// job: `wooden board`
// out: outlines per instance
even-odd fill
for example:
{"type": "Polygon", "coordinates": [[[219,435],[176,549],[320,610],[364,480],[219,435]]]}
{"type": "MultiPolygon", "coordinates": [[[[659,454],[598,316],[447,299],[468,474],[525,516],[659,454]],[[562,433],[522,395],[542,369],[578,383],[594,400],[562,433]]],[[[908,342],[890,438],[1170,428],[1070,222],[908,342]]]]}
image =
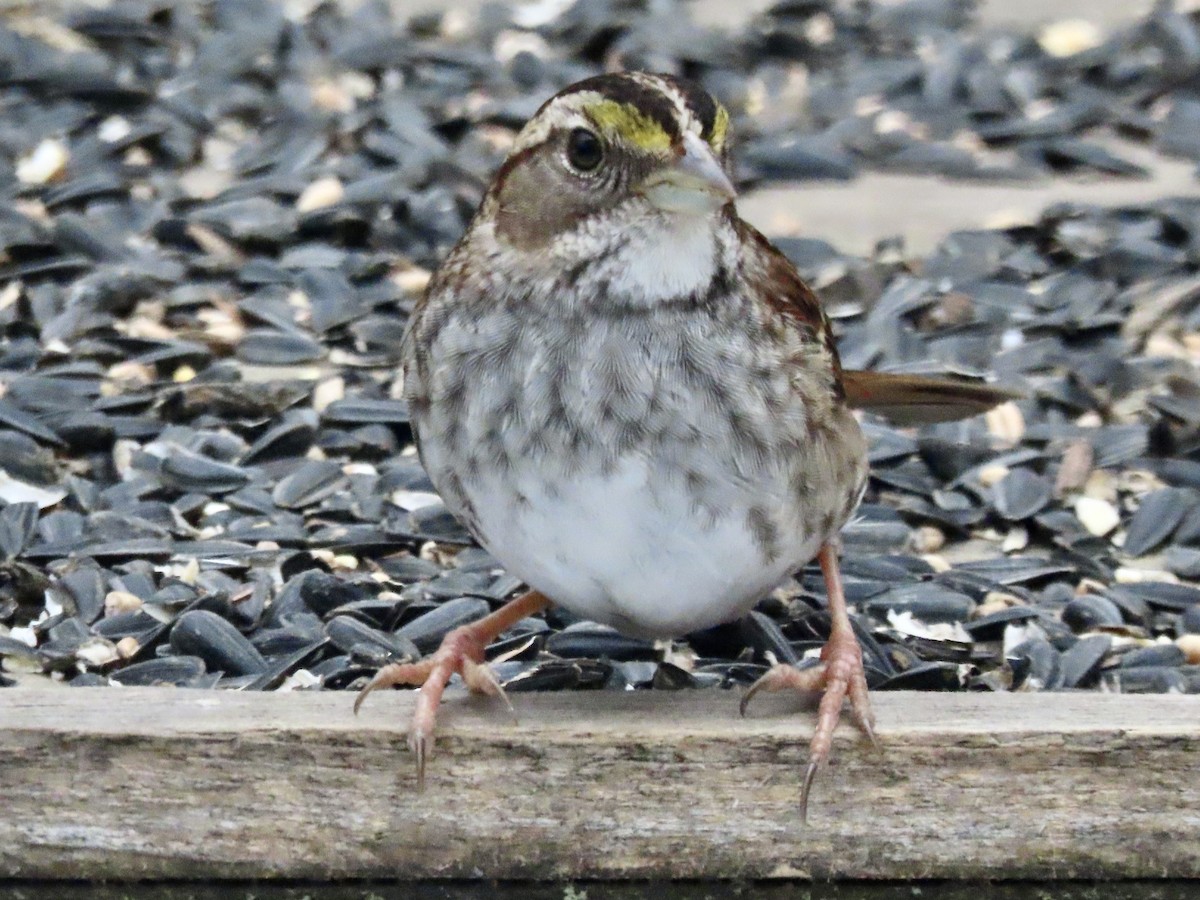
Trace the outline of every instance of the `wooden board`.
{"type": "Polygon", "coordinates": [[[419,795],[403,731],[413,698],[404,691],[372,696],[356,719],[346,693],[253,694],[148,688],[33,690],[0,690],[0,877],[43,878],[759,878],[1088,878],[1200,876],[1200,698],[1089,694],[875,694],[883,751],[877,754],[847,725],[838,731],[832,765],[818,777],[807,828],[797,820],[797,800],[812,717],[788,697],[768,696],[743,721],[733,692],[580,693],[514,696],[520,724],[486,699],[448,696],[426,791],[419,795]]]}

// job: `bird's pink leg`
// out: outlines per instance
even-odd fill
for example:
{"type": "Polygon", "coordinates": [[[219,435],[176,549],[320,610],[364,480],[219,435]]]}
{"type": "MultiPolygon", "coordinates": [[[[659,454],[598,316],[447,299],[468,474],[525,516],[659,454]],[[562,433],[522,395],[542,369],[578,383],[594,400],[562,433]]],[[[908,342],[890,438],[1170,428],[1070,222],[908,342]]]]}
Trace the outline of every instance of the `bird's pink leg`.
{"type": "Polygon", "coordinates": [[[801,818],[807,822],[808,797],[815,775],[831,750],[833,734],[839,719],[844,700],[849,697],[852,714],[860,728],[873,744],[877,744],[874,732],[874,717],[871,709],[860,647],[851,624],[844,594],[836,552],[832,544],[825,543],[817,556],[826,584],[831,625],[830,637],[822,650],[820,665],[802,669],[786,664],[777,664],[752,685],[740,702],[743,716],[749,702],[759,691],[792,690],[806,692],[824,691],[819,706],[815,733],[810,744],[810,760],[805,775],[801,796],[801,818]]]}
{"type": "Polygon", "coordinates": [[[416,759],[419,790],[423,789],[426,763],[433,750],[433,735],[437,712],[445,688],[451,675],[458,672],[471,690],[499,697],[513,710],[503,689],[484,659],[485,648],[498,636],[518,621],[547,607],[550,601],[537,591],[530,591],[479,620],[451,631],[433,655],[412,663],[393,663],[382,668],[357,696],[354,706],[356,714],[367,695],[373,691],[397,685],[421,685],[408,736],[408,744],[416,759]]]}

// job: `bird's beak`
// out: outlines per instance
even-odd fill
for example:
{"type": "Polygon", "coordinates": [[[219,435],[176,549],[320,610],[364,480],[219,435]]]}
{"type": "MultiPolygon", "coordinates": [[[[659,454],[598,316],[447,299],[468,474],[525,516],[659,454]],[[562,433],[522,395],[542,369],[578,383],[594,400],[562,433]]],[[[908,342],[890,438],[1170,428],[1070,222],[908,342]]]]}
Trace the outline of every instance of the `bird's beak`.
{"type": "Polygon", "coordinates": [[[736,189],[709,146],[696,134],[687,131],[682,138],[682,153],[676,160],[653,173],[642,183],[641,191],[657,208],[671,212],[707,213],[719,209],[736,197],[736,189]]]}

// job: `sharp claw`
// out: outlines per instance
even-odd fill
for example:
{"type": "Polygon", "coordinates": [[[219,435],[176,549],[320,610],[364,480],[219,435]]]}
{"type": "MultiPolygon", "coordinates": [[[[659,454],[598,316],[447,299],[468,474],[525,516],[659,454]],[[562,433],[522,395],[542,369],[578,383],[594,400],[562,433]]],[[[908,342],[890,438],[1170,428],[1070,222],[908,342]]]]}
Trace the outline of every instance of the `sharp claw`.
{"type": "Polygon", "coordinates": [[[463,664],[463,671],[464,679],[470,689],[479,692],[498,698],[504,703],[515,724],[517,719],[513,705],[491,666],[486,663],[476,663],[471,660],[465,660],[463,664]]]}
{"type": "Polygon", "coordinates": [[[472,624],[458,628],[447,634],[435,654],[419,661],[392,663],[380,669],[355,698],[353,709],[356,715],[367,695],[377,689],[399,684],[420,685],[407,741],[417,766],[417,791],[424,791],[426,766],[433,752],[436,714],[446,685],[453,672],[458,671],[473,689],[481,689],[502,699],[515,721],[515,712],[509,699],[493,673],[482,661],[484,649],[503,630],[521,619],[546,607],[549,601],[543,595],[531,591],[472,624]]]}
{"type": "Polygon", "coordinates": [[[802,824],[807,825],[808,821],[808,804],[811,788],[820,765],[820,761],[815,759],[810,761],[805,773],[800,802],[800,814],[802,824]]]}
{"type": "Polygon", "coordinates": [[[863,712],[856,701],[858,699],[849,691],[850,710],[850,714],[858,728],[870,737],[874,725],[869,721],[868,715],[863,712]]]}
{"type": "Polygon", "coordinates": [[[415,730],[409,741],[410,750],[414,753],[417,772],[417,793],[423,793],[425,789],[425,781],[426,763],[431,751],[432,736],[415,730]]]}
{"type": "Polygon", "coordinates": [[[882,754],[884,749],[882,744],[875,735],[873,731],[868,733],[868,737],[872,747],[872,751],[878,754],[882,754]]]}
{"type": "Polygon", "coordinates": [[[503,701],[506,706],[514,725],[519,725],[519,721],[512,703],[502,685],[501,686],[497,680],[495,685],[498,697],[503,701]]]}
{"type": "Polygon", "coordinates": [[[500,699],[505,705],[514,723],[519,725],[513,705],[507,694],[490,665],[486,663],[476,663],[468,659],[464,664],[464,679],[467,683],[469,688],[500,699]]]}
{"type": "Polygon", "coordinates": [[[750,702],[755,695],[761,688],[761,680],[754,683],[743,695],[739,704],[739,710],[741,718],[745,718],[747,709],[750,702]]]}
{"type": "Polygon", "coordinates": [[[858,721],[857,723],[869,741],[872,747],[875,752],[882,752],[882,746],[878,738],[875,733],[873,724],[868,717],[861,716],[857,716],[858,721]]]}
{"type": "Polygon", "coordinates": [[[369,683],[361,689],[355,699],[353,706],[353,713],[357,716],[364,701],[367,695],[371,693],[373,689],[373,683],[369,683]]]}
{"type": "Polygon", "coordinates": [[[876,752],[880,751],[882,747],[875,733],[875,721],[869,698],[869,691],[865,676],[860,674],[855,676],[850,686],[849,693],[851,712],[859,728],[868,739],[876,752]]]}
{"type": "Polygon", "coordinates": [[[356,716],[366,697],[378,688],[403,682],[402,678],[395,677],[404,670],[400,664],[389,664],[378,670],[369,682],[359,692],[354,702],[353,711],[356,716]]]}

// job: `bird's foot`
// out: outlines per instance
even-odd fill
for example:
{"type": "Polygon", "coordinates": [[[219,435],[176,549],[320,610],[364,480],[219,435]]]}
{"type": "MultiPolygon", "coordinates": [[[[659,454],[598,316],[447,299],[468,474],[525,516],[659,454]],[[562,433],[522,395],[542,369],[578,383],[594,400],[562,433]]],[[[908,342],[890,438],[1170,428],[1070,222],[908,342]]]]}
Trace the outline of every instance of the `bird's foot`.
{"type": "Polygon", "coordinates": [[[381,668],[357,696],[354,706],[356,714],[367,695],[375,690],[400,685],[420,686],[420,690],[408,735],[408,746],[415,756],[419,790],[423,790],[426,763],[433,749],[436,716],[446,684],[454,673],[459,673],[470,690],[498,697],[512,710],[512,705],[492,670],[483,660],[485,644],[469,624],[450,632],[433,655],[414,663],[394,663],[381,668]]]}
{"type": "Polygon", "coordinates": [[[353,706],[356,714],[367,695],[378,689],[399,685],[420,686],[408,734],[408,746],[414,754],[417,767],[418,790],[424,790],[426,764],[432,753],[437,712],[447,683],[453,674],[459,673],[470,690],[501,698],[512,714],[514,709],[494,673],[484,660],[485,647],[515,622],[545,607],[549,601],[536,592],[529,592],[479,621],[451,630],[433,655],[416,662],[389,664],[378,671],[374,677],[359,693],[353,706]]]}
{"type": "Polygon", "coordinates": [[[859,645],[852,632],[848,635],[832,636],[822,652],[822,660],[819,664],[802,669],[788,664],[777,664],[755,682],[742,698],[740,708],[743,716],[751,699],[760,692],[794,691],[804,693],[823,692],[819,706],[815,732],[810,744],[810,759],[805,773],[800,802],[801,819],[807,821],[808,798],[816,774],[831,752],[833,735],[839,720],[844,700],[849,697],[851,713],[859,727],[873,744],[877,745],[874,729],[874,718],[871,708],[859,645]]]}
{"type": "Polygon", "coordinates": [[[855,722],[874,746],[878,748],[861,649],[849,620],[833,551],[826,545],[819,557],[829,588],[831,620],[831,635],[822,650],[820,663],[803,669],[785,664],[776,664],[750,687],[741,700],[740,709],[743,716],[751,699],[761,691],[773,692],[788,690],[808,693],[822,691],[814,736],[810,743],[810,760],[806,770],[800,800],[801,821],[807,821],[808,798],[816,773],[829,756],[833,735],[839,720],[844,700],[848,698],[855,722]]]}

